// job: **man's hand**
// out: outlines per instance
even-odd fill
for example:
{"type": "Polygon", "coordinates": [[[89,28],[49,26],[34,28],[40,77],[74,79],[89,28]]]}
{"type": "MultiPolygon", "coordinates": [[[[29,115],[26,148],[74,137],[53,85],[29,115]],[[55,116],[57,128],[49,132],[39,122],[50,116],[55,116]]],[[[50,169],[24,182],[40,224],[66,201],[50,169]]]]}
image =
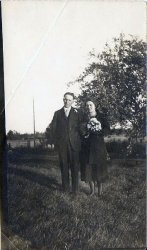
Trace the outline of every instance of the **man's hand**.
{"type": "Polygon", "coordinates": [[[53,145],[55,144],[51,144],[51,149],[53,150],[55,146],[53,145]]]}

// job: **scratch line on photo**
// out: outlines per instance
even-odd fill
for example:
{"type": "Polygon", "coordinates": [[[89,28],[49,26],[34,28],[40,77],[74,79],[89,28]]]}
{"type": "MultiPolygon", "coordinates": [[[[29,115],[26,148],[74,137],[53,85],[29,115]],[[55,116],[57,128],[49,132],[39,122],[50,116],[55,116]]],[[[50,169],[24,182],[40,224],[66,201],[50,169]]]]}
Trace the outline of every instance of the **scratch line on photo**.
{"type": "Polygon", "coordinates": [[[44,37],[41,42],[40,45],[37,50],[33,56],[30,60],[20,79],[17,83],[15,88],[13,90],[11,96],[10,96],[5,104],[5,106],[2,110],[0,114],[2,115],[2,113],[3,113],[5,109],[9,104],[12,100],[13,99],[16,92],[22,83],[26,75],[30,69],[33,64],[35,60],[39,54],[46,41],[49,34],[52,30],[56,24],[58,20],[62,14],[69,0],[65,0],[67,1],[64,1],[63,5],[60,10],[59,12],[53,21],[51,25],[45,34],[44,37]]]}
{"type": "Polygon", "coordinates": [[[1,233],[8,241],[15,249],[19,250],[9,239],[4,233],[1,233]]]}

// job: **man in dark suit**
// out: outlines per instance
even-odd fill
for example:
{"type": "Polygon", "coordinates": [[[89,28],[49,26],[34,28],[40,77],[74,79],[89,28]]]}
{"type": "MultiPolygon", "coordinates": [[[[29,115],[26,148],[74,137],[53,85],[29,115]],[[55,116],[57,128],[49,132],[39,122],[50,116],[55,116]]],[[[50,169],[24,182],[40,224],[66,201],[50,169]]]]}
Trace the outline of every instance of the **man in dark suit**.
{"type": "Polygon", "coordinates": [[[79,131],[79,114],[77,110],[72,107],[72,105],[74,101],[74,94],[69,92],[68,92],[64,94],[63,103],[64,101],[64,106],[59,110],[54,113],[54,116],[50,126],[51,131],[52,141],[56,148],[58,152],[59,158],[60,167],[61,171],[62,183],[63,190],[68,192],[70,188],[69,173],[69,169],[71,169],[72,187],[72,192],[77,195],[78,189],[78,182],[79,160],[79,153],[81,145],[79,131]]]}

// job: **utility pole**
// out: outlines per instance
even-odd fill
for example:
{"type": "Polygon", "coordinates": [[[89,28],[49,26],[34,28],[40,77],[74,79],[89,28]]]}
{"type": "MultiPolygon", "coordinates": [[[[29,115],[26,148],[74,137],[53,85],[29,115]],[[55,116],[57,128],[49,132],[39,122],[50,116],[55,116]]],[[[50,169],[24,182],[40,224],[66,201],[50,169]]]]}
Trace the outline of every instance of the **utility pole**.
{"type": "Polygon", "coordinates": [[[34,101],[34,97],[33,100],[33,119],[34,133],[34,149],[36,146],[35,133],[35,114],[34,101]]]}

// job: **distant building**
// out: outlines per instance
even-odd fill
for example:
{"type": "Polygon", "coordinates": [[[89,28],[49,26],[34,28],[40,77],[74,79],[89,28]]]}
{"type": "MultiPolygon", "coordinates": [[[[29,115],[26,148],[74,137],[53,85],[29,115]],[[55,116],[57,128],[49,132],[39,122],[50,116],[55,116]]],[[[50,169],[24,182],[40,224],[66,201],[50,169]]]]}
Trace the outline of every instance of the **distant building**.
{"type": "MultiPolygon", "coordinates": [[[[26,140],[26,138],[16,139],[17,140],[13,139],[11,140],[9,139],[7,140],[7,144],[9,148],[17,148],[22,147],[26,148],[27,147],[34,148],[34,137],[30,136],[32,137],[28,137],[26,140]]],[[[38,146],[36,147],[40,146],[45,147],[46,143],[46,141],[45,136],[37,136],[37,138],[35,138],[35,146],[38,146]]]]}

